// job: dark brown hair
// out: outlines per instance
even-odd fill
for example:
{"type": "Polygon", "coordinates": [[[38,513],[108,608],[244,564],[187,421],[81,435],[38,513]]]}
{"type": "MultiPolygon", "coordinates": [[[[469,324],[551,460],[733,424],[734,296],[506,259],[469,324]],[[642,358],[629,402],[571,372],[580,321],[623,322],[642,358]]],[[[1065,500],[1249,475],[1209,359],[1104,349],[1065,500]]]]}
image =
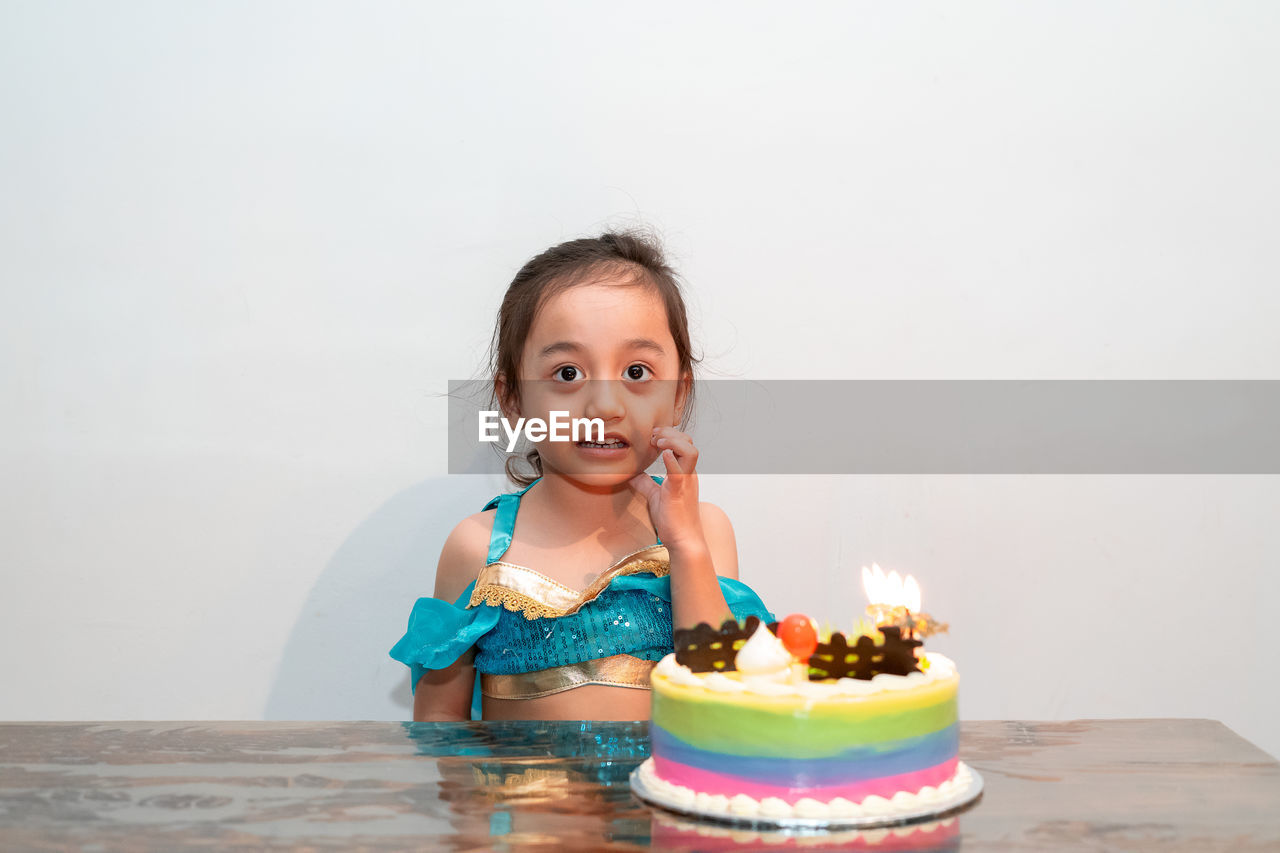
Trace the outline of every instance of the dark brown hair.
{"type": "MultiPolygon", "coordinates": [[[[693,367],[701,360],[693,355],[688,327],[688,319],[679,277],[669,265],[657,237],[646,231],[631,230],[605,233],[597,237],[572,240],[549,248],[527,262],[516,274],[503,298],[489,351],[490,374],[493,382],[493,401],[505,410],[519,409],[519,368],[524,345],[540,307],[551,297],[592,277],[608,275],[653,288],[663,301],[672,337],[675,343],[680,377],[688,376],[690,383],[684,410],[687,423],[693,397],[693,367]],[[499,380],[504,380],[510,396],[503,398],[499,380]]],[[[515,469],[522,457],[513,454],[504,465],[509,478],[524,487],[542,475],[542,462],[536,449],[530,449],[523,457],[534,473],[524,474],[515,469]]]]}

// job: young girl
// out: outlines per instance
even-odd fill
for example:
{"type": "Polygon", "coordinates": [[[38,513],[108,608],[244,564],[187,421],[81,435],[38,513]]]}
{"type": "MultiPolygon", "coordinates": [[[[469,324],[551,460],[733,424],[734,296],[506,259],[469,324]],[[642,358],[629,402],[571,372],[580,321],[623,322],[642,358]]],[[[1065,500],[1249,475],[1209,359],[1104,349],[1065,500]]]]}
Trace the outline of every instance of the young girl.
{"type": "Polygon", "coordinates": [[[554,246],[528,262],[513,279],[500,308],[492,351],[494,396],[505,418],[549,418],[550,411],[569,411],[569,418],[597,418],[604,422],[604,442],[541,442],[525,456],[534,473],[522,476],[508,459],[507,474],[524,489],[499,496],[455,527],[442,548],[433,597],[416,601],[406,633],[390,654],[412,668],[415,720],[462,720],[481,716],[486,719],[648,719],[650,669],[673,648],[672,629],[756,615],[771,622],[772,616],[751,589],[739,582],[734,532],[723,510],[698,500],[697,447],[682,429],[692,398],[694,364],[680,285],[657,245],[639,234],[607,233],[554,246]],[[665,477],[643,473],[661,454],[665,477]]]}

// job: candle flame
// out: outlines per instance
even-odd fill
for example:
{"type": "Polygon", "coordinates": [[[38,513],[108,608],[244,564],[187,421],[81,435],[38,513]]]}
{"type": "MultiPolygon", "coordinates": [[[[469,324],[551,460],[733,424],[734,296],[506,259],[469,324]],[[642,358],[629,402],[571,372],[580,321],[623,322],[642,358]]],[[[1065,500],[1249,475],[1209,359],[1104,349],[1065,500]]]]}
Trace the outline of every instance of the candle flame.
{"type": "Polygon", "coordinates": [[[862,567],[862,576],[864,591],[871,605],[890,608],[902,607],[911,612],[919,612],[921,607],[921,592],[918,582],[909,574],[905,579],[895,570],[887,574],[874,562],[872,568],[862,567]]]}

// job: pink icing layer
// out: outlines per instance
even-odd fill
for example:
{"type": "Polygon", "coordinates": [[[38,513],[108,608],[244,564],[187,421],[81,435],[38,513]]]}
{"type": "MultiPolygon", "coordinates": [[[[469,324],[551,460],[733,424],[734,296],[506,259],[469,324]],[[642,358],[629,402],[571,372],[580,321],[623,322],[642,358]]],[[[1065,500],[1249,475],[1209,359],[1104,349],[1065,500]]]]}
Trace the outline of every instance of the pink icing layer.
{"type": "Polygon", "coordinates": [[[731,797],[742,793],[759,801],[767,797],[776,797],[792,805],[804,797],[824,802],[840,797],[856,803],[873,794],[888,798],[901,791],[914,793],[926,786],[936,787],[953,776],[959,759],[953,758],[934,766],[915,771],[842,785],[796,789],[773,786],[693,767],[655,755],[653,759],[655,772],[662,780],[700,792],[731,797]]]}

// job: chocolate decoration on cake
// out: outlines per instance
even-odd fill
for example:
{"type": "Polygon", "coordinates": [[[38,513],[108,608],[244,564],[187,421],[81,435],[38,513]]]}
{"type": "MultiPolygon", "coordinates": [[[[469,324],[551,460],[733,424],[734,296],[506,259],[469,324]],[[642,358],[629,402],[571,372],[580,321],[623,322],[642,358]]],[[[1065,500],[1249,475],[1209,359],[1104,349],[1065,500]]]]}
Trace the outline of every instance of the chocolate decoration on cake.
{"type": "Polygon", "coordinates": [[[902,639],[900,627],[885,625],[879,629],[884,638],[883,644],[877,644],[869,635],[860,635],[851,647],[843,633],[833,633],[829,642],[820,644],[809,660],[809,680],[820,680],[846,677],[864,680],[869,680],[878,674],[906,675],[911,672],[919,672],[914,649],[923,645],[922,641],[914,639],[902,639]]]}
{"type": "MultiPolygon", "coordinates": [[[[676,661],[694,672],[723,672],[736,670],[735,660],[738,651],[762,623],[757,616],[751,615],[742,626],[734,619],[725,620],[718,630],[704,621],[691,629],[678,629],[673,633],[676,661]]],[[[776,622],[767,624],[770,631],[776,631],[776,622]]]]}

